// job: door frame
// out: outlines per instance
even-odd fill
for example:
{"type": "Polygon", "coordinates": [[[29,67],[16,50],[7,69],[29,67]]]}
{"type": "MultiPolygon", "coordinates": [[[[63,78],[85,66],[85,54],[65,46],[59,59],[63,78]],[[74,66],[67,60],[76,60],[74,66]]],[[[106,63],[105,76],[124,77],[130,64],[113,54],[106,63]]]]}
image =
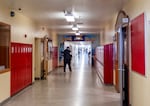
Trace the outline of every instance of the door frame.
{"type": "Polygon", "coordinates": [[[129,18],[127,14],[122,10],[118,13],[118,14],[115,26],[115,30],[117,34],[117,39],[118,37],[117,41],[118,45],[117,50],[118,59],[118,63],[117,63],[114,65],[118,64],[118,70],[114,70],[117,71],[118,71],[119,75],[118,77],[119,83],[120,84],[115,86],[117,87],[118,86],[121,88],[119,89],[121,100],[121,106],[129,106],[129,94],[130,96],[129,92],[129,18]],[[125,61],[124,56],[125,52],[127,53],[126,56],[127,60],[126,58],[126,64],[128,68],[128,71],[126,72],[125,71],[125,61]],[[124,43],[125,39],[127,40],[126,43],[127,43],[126,48],[126,52],[124,49],[124,45],[125,47],[124,43]],[[126,38],[124,39],[125,34],[124,36],[123,28],[127,29],[126,30],[125,35],[126,33],[126,38]],[[123,18],[127,18],[128,20],[128,22],[123,22],[122,20],[123,18]],[[125,75],[128,75],[126,76],[127,80],[126,82],[125,80],[125,75]],[[128,73],[126,74],[124,73],[128,73]],[[125,90],[126,89],[128,90],[125,90]],[[124,94],[125,93],[127,94],[124,94]],[[126,95],[128,96],[125,96],[126,95]]]}

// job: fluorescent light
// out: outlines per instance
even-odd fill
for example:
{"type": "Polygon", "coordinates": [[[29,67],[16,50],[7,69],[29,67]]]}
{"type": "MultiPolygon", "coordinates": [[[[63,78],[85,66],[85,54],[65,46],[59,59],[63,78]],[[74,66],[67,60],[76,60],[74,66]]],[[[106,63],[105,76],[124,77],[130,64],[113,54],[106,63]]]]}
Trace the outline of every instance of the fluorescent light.
{"type": "Polygon", "coordinates": [[[80,35],[80,32],[78,31],[74,34],[79,35],[80,35]]]}
{"type": "Polygon", "coordinates": [[[76,30],[74,31],[78,30],[78,27],[72,27],[72,30],[76,30]]]}
{"type": "Polygon", "coordinates": [[[68,22],[74,22],[75,20],[75,18],[72,12],[73,11],[64,11],[65,17],[68,22]]]}
{"type": "Polygon", "coordinates": [[[67,21],[70,22],[74,22],[75,20],[74,16],[70,15],[65,15],[67,21]]]}
{"type": "Polygon", "coordinates": [[[76,35],[80,35],[80,33],[76,33],[76,35]]]}
{"type": "Polygon", "coordinates": [[[74,26],[73,24],[72,30],[76,31],[79,30],[76,24],[74,26]]]}

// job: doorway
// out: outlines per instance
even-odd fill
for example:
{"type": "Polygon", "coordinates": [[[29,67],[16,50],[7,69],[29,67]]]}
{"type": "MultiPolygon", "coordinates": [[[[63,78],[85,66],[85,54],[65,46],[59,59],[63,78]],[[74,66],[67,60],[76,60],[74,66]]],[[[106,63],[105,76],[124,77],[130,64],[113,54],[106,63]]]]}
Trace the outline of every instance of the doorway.
{"type": "Polygon", "coordinates": [[[114,49],[115,57],[114,61],[115,77],[115,86],[117,90],[118,91],[120,92],[121,102],[120,100],[121,106],[129,106],[129,23],[130,19],[128,15],[124,12],[126,11],[120,10],[118,14],[115,26],[116,34],[114,38],[115,44],[114,42],[115,46],[114,44],[115,51],[114,49]],[[125,20],[127,21],[124,21],[125,20]]]}
{"type": "Polygon", "coordinates": [[[92,46],[91,41],[67,41],[65,42],[64,43],[64,50],[68,45],[71,49],[72,59],[72,67],[75,68],[81,66],[79,65],[83,65],[85,67],[90,65],[91,67],[92,53],[92,46]]]}
{"type": "Polygon", "coordinates": [[[119,78],[119,82],[120,88],[121,100],[122,98],[121,103],[122,105],[120,106],[129,106],[129,42],[128,38],[129,40],[128,35],[128,26],[123,26],[125,27],[120,27],[119,32],[118,38],[119,42],[117,43],[119,43],[118,54],[118,62],[119,78]]]}
{"type": "Polygon", "coordinates": [[[123,84],[123,88],[122,86],[124,98],[123,99],[123,106],[128,106],[129,102],[129,53],[128,49],[129,51],[128,33],[127,34],[128,30],[128,27],[124,27],[122,28],[123,42],[123,50],[124,48],[123,52],[124,50],[123,55],[123,69],[124,69],[122,74],[123,78],[122,77],[123,84]]]}

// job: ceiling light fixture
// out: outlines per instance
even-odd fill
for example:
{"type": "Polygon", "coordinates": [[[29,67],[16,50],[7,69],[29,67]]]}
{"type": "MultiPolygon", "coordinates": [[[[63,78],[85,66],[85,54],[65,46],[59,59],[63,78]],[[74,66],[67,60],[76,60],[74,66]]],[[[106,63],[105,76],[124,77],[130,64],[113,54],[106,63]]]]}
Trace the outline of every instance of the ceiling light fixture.
{"type": "Polygon", "coordinates": [[[68,21],[66,22],[75,22],[75,17],[74,17],[72,12],[66,11],[64,11],[66,20],[68,21]]]}
{"type": "Polygon", "coordinates": [[[72,28],[72,30],[76,31],[79,30],[79,29],[75,23],[72,28]]]}
{"type": "Polygon", "coordinates": [[[80,35],[80,32],[78,31],[76,31],[75,35],[80,35]]]}

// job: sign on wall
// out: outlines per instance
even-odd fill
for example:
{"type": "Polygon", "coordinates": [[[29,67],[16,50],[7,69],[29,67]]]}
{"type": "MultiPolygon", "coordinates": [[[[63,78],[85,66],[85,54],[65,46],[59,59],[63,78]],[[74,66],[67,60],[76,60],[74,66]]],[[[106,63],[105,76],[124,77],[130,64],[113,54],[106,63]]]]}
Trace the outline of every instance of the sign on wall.
{"type": "Polygon", "coordinates": [[[144,20],[145,22],[144,17],[144,13],[143,13],[131,21],[131,47],[132,61],[131,59],[132,63],[131,66],[133,71],[134,71],[142,75],[145,75],[145,27],[144,20]]]}

